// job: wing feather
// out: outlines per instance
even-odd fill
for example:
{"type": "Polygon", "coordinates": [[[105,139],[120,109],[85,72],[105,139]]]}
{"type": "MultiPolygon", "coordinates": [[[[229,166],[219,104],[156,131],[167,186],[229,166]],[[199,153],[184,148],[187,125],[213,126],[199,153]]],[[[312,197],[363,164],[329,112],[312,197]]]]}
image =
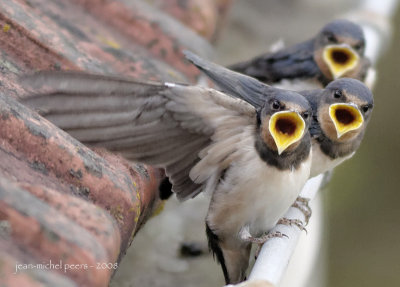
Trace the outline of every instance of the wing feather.
{"type": "Polygon", "coordinates": [[[34,90],[34,95],[21,100],[26,104],[42,112],[44,116],[82,142],[90,145],[101,146],[120,153],[131,161],[138,161],[164,168],[173,185],[173,190],[181,200],[195,196],[207,186],[215,186],[222,171],[237,157],[244,131],[254,127],[256,122],[254,107],[239,99],[232,98],[212,89],[179,85],[166,85],[155,83],[140,83],[129,80],[112,77],[69,72],[56,73],[48,72],[41,72],[24,78],[22,83],[34,90]]]}

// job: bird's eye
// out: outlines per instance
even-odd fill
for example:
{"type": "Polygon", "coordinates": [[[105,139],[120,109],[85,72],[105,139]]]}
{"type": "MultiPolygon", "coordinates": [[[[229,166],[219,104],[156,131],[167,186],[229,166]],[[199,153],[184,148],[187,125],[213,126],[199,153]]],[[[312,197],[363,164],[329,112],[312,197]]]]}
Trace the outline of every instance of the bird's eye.
{"type": "Polygon", "coordinates": [[[276,110],[280,109],[280,105],[279,101],[275,100],[274,102],[273,100],[271,107],[272,105],[272,109],[276,110]]]}
{"type": "Polygon", "coordinates": [[[334,97],[337,98],[337,99],[342,97],[342,95],[343,95],[341,90],[336,90],[334,93],[334,97]]]}
{"type": "Polygon", "coordinates": [[[308,112],[304,112],[303,114],[303,118],[306,119],[309,117],[310,113],[308,112]]]}
{"type": "Polygon", "coordinates": [[[370,105],[364,105],[363,107],[362,105],[362,110],[364,113],[368,112],[371,107],[370,105]]]}
{"type": "Polygon", "coordinates": [[[354,49],[359,51],[360,50],[363,48],[363,44],[361,43],[359,43],[355,45],[354,48],[354,49]]]}
{"type": "Polygon", "coordinates": [[[327,40],[332,43],[337,43],[338,41],[336,37],[335,38],[334,34],[330,33],[326,33],[326,35],[325,35],[327,40]]]}

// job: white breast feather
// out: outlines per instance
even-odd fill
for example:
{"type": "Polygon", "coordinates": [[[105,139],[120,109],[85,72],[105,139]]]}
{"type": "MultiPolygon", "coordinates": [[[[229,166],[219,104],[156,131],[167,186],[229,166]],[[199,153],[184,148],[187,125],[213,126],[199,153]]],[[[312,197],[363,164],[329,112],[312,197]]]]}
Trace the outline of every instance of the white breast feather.
{"type": "Polygon", "coordinates": [[[246,225],[249,225],[249,229],[252,235],[256,236],[271,229],[284,214],[295,200],[309,177],[311,164],[311,156],[305,161],[294,171],[289,170],[283,171],[273,167],[268,166],[265,162],[260,159],[253,145],[243,146],[243,155],[240,160],[236,162],[231,166],[223,184],[219,185],[218,189],[213,197],[213,213],[209,214],[208,218],[211,223],[216,220],[215,224],[222,227],[226,232],[238,234],[241,228],[246,225]]]}
{"type": "Polygon", "coordinates": [[[313,154],[312,158],[311,175],[309,176],[313,177],[331,170],[346,160],[350,158],[354,155],[355,151],[349,155],[345,157],[338,158],[333,160],[324,153],[322,151],[319,144],[317,142],[313,141],[312,146],[312,150],[313,154]]]}

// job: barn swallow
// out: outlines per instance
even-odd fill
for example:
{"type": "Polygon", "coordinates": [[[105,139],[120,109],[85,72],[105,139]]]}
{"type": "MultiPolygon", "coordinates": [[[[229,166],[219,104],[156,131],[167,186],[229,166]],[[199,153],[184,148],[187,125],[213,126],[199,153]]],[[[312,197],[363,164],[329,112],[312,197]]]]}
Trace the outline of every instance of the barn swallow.
{"type": "Polygon", "coordinates": [[[365,41],[364,34],[360,26],[347,20],[334,20],[323,27],[321,31],[312,39],[278,51],[274,53],[269,53],[258,56],[248,61],[234,64],[227,68],[248,75],[268,84],[276,84],[284,81],[285,87],[294,90],[316,88],[323,88],[330,82],[341,77],[347,77],[354,78],[364,81],[370,69],[371,64],[369,60],[364,57],[365,47],[365,41]]]}
{"type": "MultiPolygon", "coordinates": [[[[370,90],[359,80],[347,78],[342,78],[331,82],[325,89],[318,89],[307,91],[299,91],[309,102],[313,111],[312,122],[310,128],[310,132],[312,139],[312,166],[310,175],[314,176],[332,169],[353,155],[360,145],[370,118],[373,107],[373,96],[370,90]]],[[[264,96],[260,93],[254,91],[259,90],[260,83],[254,80],[252,81],[235,72],[218,65],[205,60],[186,50],[185,54],[188,59],[201,70],[221,88],[225,93],[229,94],[253,104],[262,101],[264,96]]]]}
{"type": "Polygon", "coordinates": [[[313,156],[311,172],[311,176],[315,176],[321,173],[331,170],[339,164],[353,156],[360,145],[362,140],[373,109],[373,95],[369,89],[361,82],[357,80],[348,78],[343,78],[334,81],[327,85],[326,89],[320,90],[306,91],[300,92],[310,103],[313,109],[313,119],[310,129],[310,133],[312,137],[312,148],[313,156]]]}
{"type": "MultiPolygon", "coordinates": [[[[25,85],[36,91],[34,95],[23,100],[25,104],[38,110],[44,116],[82,142],[90,145],[101,146],[120,153],[130,160],[164,168],[172,184],[172,189],[180,200],[191,198],[203,191],[212,194],[206,221],[206,228],[210,248],[221,264],[226,283],[236,283],[244,280],[249,259],[251,242],[248,237],[257,238],[272,228],[295,200],[309,176],[311,165],[311,142],[309,132],[311,120],[311,108],[307,100],[297,93],[270,87],[261,83],[254,89],[253,93],[261,93],[263,100],[247,102],[230,96],[213,89],[169,83],[142,83],[112,77],[69,72],[41,72],[27,77],[23,80],[25,85]],[[247,238],[240,237],[245,229],[247,238]]],[[[241,76],[252,81],[259,81],[243,75],[241,76]]]]}

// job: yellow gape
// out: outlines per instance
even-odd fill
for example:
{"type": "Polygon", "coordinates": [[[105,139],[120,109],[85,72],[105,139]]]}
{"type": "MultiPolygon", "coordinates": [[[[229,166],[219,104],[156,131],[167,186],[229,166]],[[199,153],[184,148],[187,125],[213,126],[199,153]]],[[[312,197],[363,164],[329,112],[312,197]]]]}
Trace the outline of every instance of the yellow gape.
{"type": "Polygon", "coordinates": [[[337,137],[339,138],[345,134],[350,131],[356,130],[361,127],[364,121],[363,117],[356,105],[352,104],[346,104],[338,103],[330,105],[329,110],[329,115],[331,119],[335,126],[337,133],[337,137]]]}
{"type": "Polygon", "coordinates": [[[278,150],[279,155],[285,150],[292,144],[300,140],[304,134],[305,128],[305,123],[302,117],[296,112],[286,111],[281,111],[283,112],[278,112],[272,115],[269,121],[269,130],[274,140],[278,150]]]}
{"type": "Polygon", "coordinates": [[[349,46],[345,44],[340,45],[332,45],[326,46],[323,52],[323,59],[327,65],[334,79],[339,78],[349,71],[350,71],[356,67],[359,61],[359,57],[357,53],[349,46]]]}

